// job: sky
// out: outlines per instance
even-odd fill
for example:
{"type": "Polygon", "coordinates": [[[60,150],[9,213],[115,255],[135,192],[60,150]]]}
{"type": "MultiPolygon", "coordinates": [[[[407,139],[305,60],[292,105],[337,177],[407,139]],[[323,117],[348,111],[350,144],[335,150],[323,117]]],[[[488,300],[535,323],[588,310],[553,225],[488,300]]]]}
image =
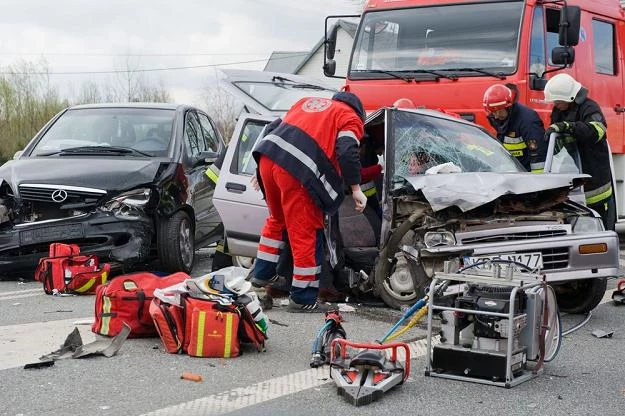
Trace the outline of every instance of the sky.
{"type": "Polygon", "coordinates": [[[134,69],[154,69],[178,67],[216,65],[204,68],[145,72],[145,80],[154,84],[159,84],[168,90],[176,102],[195,103],[199,100],[199,91],[211,84],[218,67],[262,70],[272,51],[309,51],[323,36],[324,20],[327,15],[360,13],[359,0],[73,0],[0,0],[0,68],[4,69],[19,62],[37,62],[44,60],[50,73],[50,82],[64,95],[73,95],[83,82],[119,82],[123,75],[88,73],[95,72],[134,69]]]}

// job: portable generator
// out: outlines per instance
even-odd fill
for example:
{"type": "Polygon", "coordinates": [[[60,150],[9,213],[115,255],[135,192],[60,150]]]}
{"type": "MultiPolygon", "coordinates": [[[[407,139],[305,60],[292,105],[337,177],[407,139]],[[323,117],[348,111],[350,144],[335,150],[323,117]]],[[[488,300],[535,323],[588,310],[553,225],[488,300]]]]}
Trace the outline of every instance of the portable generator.
{"type": "Polygon", "coordinates": [[[432,280],[431,292],[441,279],[454,281],[456,290],[441,296],[431,296],[428,306],[428,342],[426,375],[510,387],[532,378],[542,371],[542,364],[553,359],[558,352],[561,338],[559,316],[554,292],[538,275],[526,273],[508,273],[508,278],[502,278],[498,275],[451,273],[440,273],[432,280]],[[440,316],[441,328],[437,344],[433,346],[432,323],[434,315],[440,316]]]}

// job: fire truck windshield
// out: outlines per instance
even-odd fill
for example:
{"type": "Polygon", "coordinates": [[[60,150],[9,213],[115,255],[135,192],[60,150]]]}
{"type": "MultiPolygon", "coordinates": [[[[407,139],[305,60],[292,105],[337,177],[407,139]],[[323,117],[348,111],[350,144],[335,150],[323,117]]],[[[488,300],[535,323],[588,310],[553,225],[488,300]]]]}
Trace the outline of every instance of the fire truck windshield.
{"type": "Polygon", "coordinates": [[[456,76],[477,76],[491,73],[499,76],[516,72],[519,34],[524,1],[507,2],[458,4],[398,9],[375,10],[364,13],[358,32],[349,73],[349,79],[392,78],[386,71],[401,71],[405,77],[414,71],[413,78],[456,76]]]}

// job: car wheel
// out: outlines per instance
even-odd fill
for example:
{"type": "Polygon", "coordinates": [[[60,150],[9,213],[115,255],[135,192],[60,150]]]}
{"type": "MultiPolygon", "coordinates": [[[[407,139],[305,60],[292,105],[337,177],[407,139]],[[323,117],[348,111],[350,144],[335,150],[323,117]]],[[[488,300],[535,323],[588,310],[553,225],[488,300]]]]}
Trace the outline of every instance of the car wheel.
{"type": "Polygon", "coordinates": [[[592,278],[572,281],[562,284],[553,285],[555,291],[558,304],[560,310],[567,313],[576,314],[587,313],[596,307],[602,299],[607,289],[607,278],[592,278]]]}
{"type": "Polygon", "coordinates": [[[417,275],[413,277],[408,262],[403,253],[399,252],[399,244],[414,224],[406,220],[393,233],[389,239],[387,244],[381,251],[375,266],[375,293],[379,295],[387,306],[400,310],[403,306],[411,306],[422,297],[424,285],[427,280],[424,272],[422,276],[418,276],[418,270],[423,268],[416,267],[417,275]]]}
{"type": "Polygon", "coordinates": [[[195,251],[194,242],[194,233],[193,226],[189,217],[184,211],[178,211],[170,218],[160,223],[158,235],[158,253],[163,271],[173,273],[181,271],[186,273],[190,273],[193,267],[195,251]]]}
{"type": "Polygon", "coordinates": [[[238,256],[232,256],[232,260],[233,266],[247,268],[247,269],[251,268],[255,260],[256,259],[252,257],[238,256]]]}

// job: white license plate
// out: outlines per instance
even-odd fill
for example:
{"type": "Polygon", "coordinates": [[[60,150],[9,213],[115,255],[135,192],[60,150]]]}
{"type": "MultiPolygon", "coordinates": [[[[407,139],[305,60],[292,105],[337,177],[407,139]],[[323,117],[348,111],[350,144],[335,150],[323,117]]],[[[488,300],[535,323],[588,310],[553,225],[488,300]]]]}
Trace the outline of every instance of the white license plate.
{"type": "MultiPolygon", "coordinates": [[[[476,264],[474,268],[482,270],[491,270],[494,264],[499,264],[502,268],[506,268],[507,266],[506,262],[513,262],[522,264],[528,267],[529,269],[534,270],[542,269],[543,265],[542,255],[539,251],[532,253],[506,254],[484,256],[471,256],[464,257],[464,265],[465,267],[476,264]],[[496,262],[492,260],[501,260],[501,262],[496,262]]],[[[523,269],[523,267],[517,266],[516,269],[523,269]]]]}

